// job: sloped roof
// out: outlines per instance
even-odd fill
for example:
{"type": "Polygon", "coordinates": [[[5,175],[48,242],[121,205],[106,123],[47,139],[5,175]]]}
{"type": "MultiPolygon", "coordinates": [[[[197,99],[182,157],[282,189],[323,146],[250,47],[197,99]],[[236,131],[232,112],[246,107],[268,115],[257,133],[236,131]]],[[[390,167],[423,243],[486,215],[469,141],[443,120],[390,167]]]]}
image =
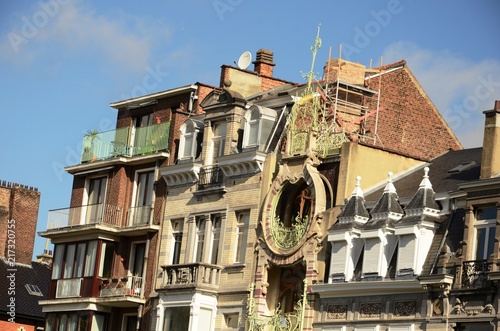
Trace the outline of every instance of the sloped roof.
{"type": "Polygon", "coordinates": [[[7,307],[12,297],[15,297],[16,309],[16,317],[22,317],[27,319],[40,320],[45,320],[45,313],[42,312],[42,308],[38,303],[39,300],[47,299],[49,283],[51,276],[51,270],[49,266],[45,264],[33,261],[31,265],[19,264],[12,266],[4,259],[0,258],[0,291],[0,315],[5,315],[7,312],[7,307]],[[25,284],[37,285],[44,296],[38,296],[29,294],[25,284]],[[9,295],[10,280],[7,277],[12,274],[15,276],[15,295],[9,295]]]}
{"type": "MultiPolygon", "coordinates": [[[[428,166],[430,168],[429,175],[429,179],[432,184],[434,192],[437,194],[443,192],[452,192],[458,189],[457,184],[479,179],[482,148],[470,148],[472,149],[454,150],[449,150],[441,155],[431,160],[428,166]],[[454,172],[449,171],[463,164],[471,164],[462,171],[454,172]]],[[[422,178],[422,171],[416,171],[393,181],[394,185],[398,193],[400,200],[404,198],[408,199],[414,196],[418,189],[422,178]]],[[[376,202],[382,196],[385,187],[381,185],[380,187],[365,194],[365,201],[370,202],[376,202]]]]}

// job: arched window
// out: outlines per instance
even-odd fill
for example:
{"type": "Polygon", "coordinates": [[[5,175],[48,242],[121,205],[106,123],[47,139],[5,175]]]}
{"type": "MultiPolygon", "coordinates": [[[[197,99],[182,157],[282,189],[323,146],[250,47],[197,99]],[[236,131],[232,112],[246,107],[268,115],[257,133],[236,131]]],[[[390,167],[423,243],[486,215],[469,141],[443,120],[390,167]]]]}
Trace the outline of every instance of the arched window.
{"type": "Polygon", "coordinates": [[[203,133],[203,126],[202,122],[195,120],[189,119],[182,125],[180,129],[181,133],[179,148],[178,159],[182,160],[187,159],[196,159],[201,152],[201,144],[203,133]]]}

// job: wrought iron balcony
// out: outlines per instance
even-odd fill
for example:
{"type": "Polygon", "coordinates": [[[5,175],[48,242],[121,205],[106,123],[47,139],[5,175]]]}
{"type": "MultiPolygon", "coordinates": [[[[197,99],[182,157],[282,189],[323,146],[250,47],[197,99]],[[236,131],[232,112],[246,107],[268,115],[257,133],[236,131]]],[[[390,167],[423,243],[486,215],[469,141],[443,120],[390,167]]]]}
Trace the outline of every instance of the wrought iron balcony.
{"type": "Polygon", "coordinates": [[[52,230],[70,227],[102,224],[117,227],[120,225],[122,217],[122,208],[115,206],[101,203],[61,209],[51,210],[49,212],[48,219],[49,231],[52,230]]]}
{"type": "Polygon", "coordinates": [[[133,129],[134,141],[130,141],[131,131],[130,127],[121,128],[104,132],[90,131],[84,136],[83,143],[83,152],[81,160],[82,163],[92,161],[108,159],[113,157],[122,156],[132,156],[148,154],[168,149],[168,143],[170,127],[170,122],[164,122],[162,123],[133,129]]]}
{"type": "Polygon", "coordinates": [[[489,286],[488,276],[488,272],[492,271],[492,263],[485,260],[477,260],[473,261],[465,261],[462,263],[461,278],[461,289],[478,288],[483,288],[489,286]]]}
{"type": "Polygon", "coordinates": [[[220,275],[223,268],[221,266],[202,263],[195,263],[191,264],[183,264],[162,266],[163,272],[162,288],[167,289],[193,287],[199,287],[217,290],[219,285],[220,275]]]}
{"type": "Polygon", "coordinates": [[[204,167],[200,169],[198,186],[198,190],[201,190],[213,187],[221,186],[223,182],[223,173],[220,167],[216,165],[204,167]]]}
{"type": "Polygon", "coordinates": [[[132,276],[112,278],[103,280],[102,279],[99,293],[99,297],[109,297],[126,296],[141,297],[142,283],[142,277],[132,276]]]}

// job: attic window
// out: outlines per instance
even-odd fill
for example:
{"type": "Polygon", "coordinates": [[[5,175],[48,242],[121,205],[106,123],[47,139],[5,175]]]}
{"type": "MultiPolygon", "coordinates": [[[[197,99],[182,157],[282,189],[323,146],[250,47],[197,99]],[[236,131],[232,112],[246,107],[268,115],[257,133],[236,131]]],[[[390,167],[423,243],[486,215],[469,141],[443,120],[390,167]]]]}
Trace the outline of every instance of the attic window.
{"type": "Polygon", "coordinates": [[[37,285],[27,284],[25,284],[25,286],[29,294],[35,296],[43,296],[42,292],[41,291],[37,285]]]}
{"type": "Polygon", "coordinates": [[[472,162],[464,162],[461,164],[449,170],[448,169],[448,173],[459,173],[461,172],[469,169],[476,165],[476,162],[474,161],[470,161],[472,162]]]}

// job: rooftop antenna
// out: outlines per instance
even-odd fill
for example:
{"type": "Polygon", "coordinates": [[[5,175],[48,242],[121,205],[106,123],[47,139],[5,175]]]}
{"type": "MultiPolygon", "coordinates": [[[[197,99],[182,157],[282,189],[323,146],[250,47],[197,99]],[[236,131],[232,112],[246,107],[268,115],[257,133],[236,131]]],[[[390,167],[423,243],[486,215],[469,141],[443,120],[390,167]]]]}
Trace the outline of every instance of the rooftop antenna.
{"type": "Polygon", "coordinates": [[[250,52],[248,51],[244,51],[240,56],[237,63],[238,68],[243,69],[241,70],[246,70],[250,64],[252,59],[252,56],[250,52]]]}

